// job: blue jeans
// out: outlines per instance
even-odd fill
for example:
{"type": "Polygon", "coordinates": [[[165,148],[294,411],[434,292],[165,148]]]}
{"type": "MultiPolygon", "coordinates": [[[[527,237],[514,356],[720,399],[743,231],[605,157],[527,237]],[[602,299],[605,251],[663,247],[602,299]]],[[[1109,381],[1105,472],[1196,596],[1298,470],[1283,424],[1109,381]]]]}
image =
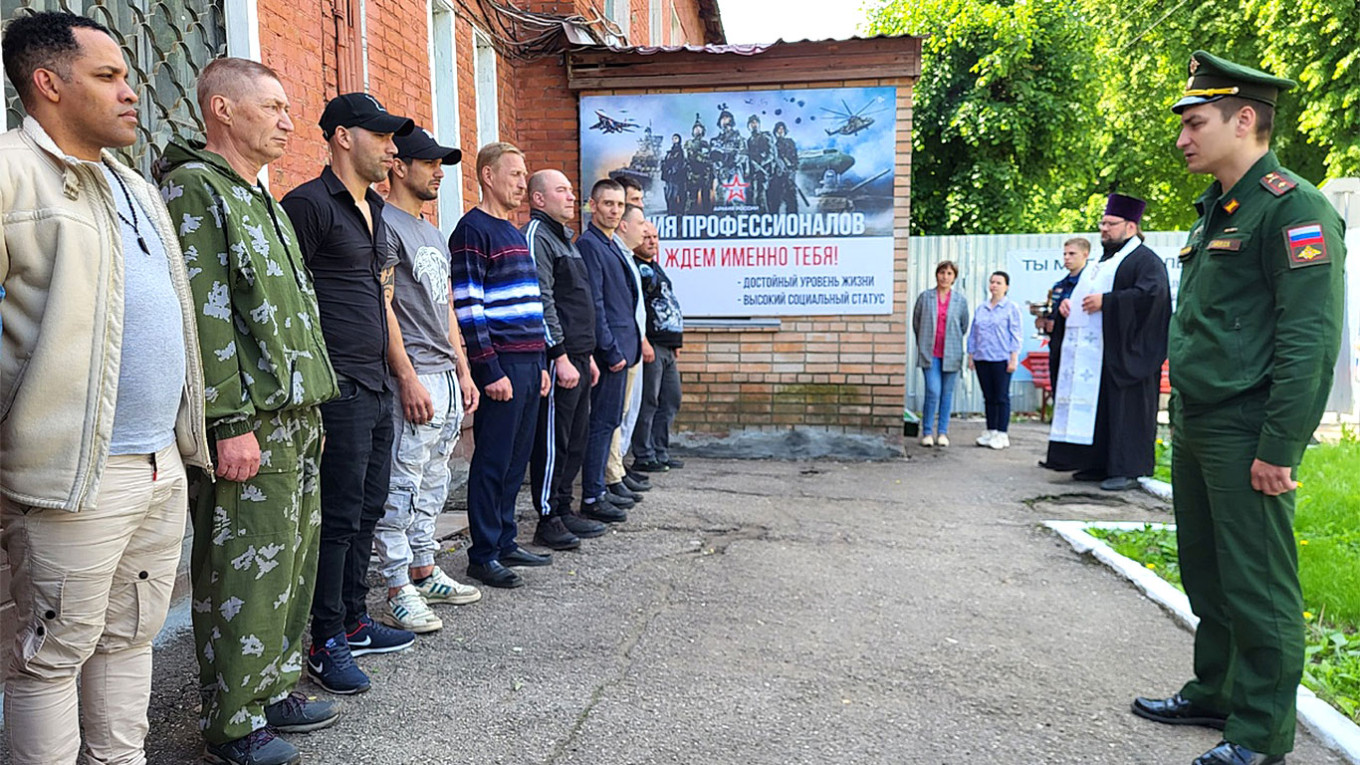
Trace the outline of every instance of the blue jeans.
{"type": "Polygon", "coordinates": [[[922,416],[922,435],[940,434],[947,435],[952,407],[952,397],[955,389],[958,372],[944,372],[942,366],[942,358],[932,358],[931,366],[924,370],[925,386],[925,395],[922,416]],[[934,428],[938,414],[938,429],[934,428]]]}

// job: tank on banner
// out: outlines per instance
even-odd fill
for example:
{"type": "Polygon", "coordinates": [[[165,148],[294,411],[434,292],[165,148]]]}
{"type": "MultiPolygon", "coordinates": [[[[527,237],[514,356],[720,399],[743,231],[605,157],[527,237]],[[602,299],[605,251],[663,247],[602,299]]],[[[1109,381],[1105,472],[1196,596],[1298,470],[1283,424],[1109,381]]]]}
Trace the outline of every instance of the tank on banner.
{"type": "Polygon", "coordinates": [[[583,191],[602,178],[632,178],[644,189],[644,211],[658,228],[662,245],[660,257],[688,316],[732,316],[891,313],[892,282],[896,88],[878,87],[582,97],[580,105],[583,191]]]}

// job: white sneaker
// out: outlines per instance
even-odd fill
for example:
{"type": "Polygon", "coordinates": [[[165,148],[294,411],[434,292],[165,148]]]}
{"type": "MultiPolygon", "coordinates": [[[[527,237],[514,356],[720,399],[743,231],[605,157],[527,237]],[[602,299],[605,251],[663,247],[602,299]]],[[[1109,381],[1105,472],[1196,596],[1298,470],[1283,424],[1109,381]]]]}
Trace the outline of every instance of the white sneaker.
{"type": "Polygon", "coordinates": [[[1004,449],[1009,447],[1009,442],[1008,433],[999,431],[994,433],[994,434],[988,445],[991,449],[999,450],[1004,449]]]}
{"type": "Polygon", "coordinates": [[[437,565],[431,575],[421,583],[413,586],[427,603],[444,603],[460,605],[473,603],[481,599],[482,593],[477,587],[460,583],[447,575],[437,565]]]}
{"type": "Polygon", "coordinates": [[[976,439],[976,445],[985,447],[989,445],[993,438],[997,433],[997,431],[988,430],[976,439]]]}
{"type": "Polygon", "coordinates": [[[936,446],[941,447],[950,447],[950,442],[946,434],[940,434],[936,439],[936,446]]]}
{"type": "Polygon", "coordinates": [[[923,447],[932,447],[936,444],[933,438],[930,434],[925,434],[921,439],[919,444],[923,447]]]}
{"type": "Polygon", "coordinates": [[[432,632],[442,629],[443,623],[432,611],[412,584],[403,585],[395,596],[388,598],[382,621],[390,626],[419,634],[432,632]]]}

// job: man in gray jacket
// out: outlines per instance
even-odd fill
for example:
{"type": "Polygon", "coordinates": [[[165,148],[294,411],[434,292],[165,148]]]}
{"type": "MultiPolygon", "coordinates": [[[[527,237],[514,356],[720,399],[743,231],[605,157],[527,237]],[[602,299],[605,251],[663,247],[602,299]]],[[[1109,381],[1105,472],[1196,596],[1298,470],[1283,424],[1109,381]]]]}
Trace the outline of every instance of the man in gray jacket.
{"type": "Polygon", "coordinates": [[[204,389],[187,275],[173,225],[155,189],[106,150],[133,144],[137,136],[137,96],[126,83],[127,65],[109,30],[84,17],[48,12],[11,20],[3,38],[3,64],[28,114],[22,127],[0,136],[0,212],[4,221],[0,281],[8,296],[0,307],[5,328],[0,356],[0,541],[9,557],[16,629],[5,692],[5,724],[11,763],[75,764],[82,749],[88,762],[144,762],[153,639],[166,617],[186,523],[185,462],[210,470],[204,432],[204,389]]]}

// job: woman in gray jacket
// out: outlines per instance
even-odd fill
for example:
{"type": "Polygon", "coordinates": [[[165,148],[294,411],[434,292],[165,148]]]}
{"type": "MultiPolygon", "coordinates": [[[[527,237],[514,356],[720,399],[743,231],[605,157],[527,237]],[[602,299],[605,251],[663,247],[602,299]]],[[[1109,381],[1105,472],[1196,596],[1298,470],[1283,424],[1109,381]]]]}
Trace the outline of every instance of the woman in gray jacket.
{"type": "Polygon", "coordinates": [[[921,446],[949,446],[948,429],[954,389],[963,361],[964,336],[968,329],[970,313],[965,296],[951,289],[959,271],[952,261],[941,261],[935,271],[937,286],[918,295],[913,314],[913,326],[917,347],[917,363],[925,372],[925,395],[922,416],[921,446]]]}

